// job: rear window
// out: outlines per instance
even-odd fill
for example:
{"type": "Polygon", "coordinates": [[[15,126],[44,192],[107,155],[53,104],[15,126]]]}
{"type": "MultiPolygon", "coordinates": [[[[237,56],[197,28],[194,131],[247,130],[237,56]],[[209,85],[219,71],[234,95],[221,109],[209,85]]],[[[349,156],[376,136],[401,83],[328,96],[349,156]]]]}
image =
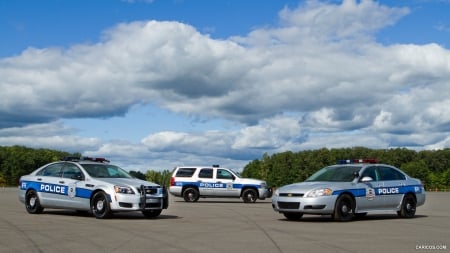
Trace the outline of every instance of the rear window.
{"type": "Polygon", "coordinates": [[[178,177],[191,177],[194,173],[196,170],[196,168],[179,168],[175,176],[178,177]]]}

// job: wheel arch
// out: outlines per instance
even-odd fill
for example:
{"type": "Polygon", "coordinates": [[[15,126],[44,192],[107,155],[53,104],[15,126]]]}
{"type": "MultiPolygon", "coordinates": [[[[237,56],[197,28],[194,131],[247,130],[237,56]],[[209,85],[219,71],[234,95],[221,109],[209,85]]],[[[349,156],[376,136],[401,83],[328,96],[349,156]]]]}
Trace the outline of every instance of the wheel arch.
{"type": "Polygon", "coordinates": [[[101,192],[102,192],[106,195],[108,202],[112,202],[111,195],[107,193],[108,192],[103,189],[100,188],[96,189],[93,191],[92,192],[90,196],[90,202],[92,206],[92,200],[96,193],[101,192]]]}
{"type": "Polygon", "coordinates": [[[199,188],[197,185],[191,184],[186,184],[188,185],[183,185],[181,192],[182,197],[186,189],[190,188],[194,188],[195,189],[200,193],[199,188]]]}
{"type": "Polygon", "coordinates": [[[257,188],[257,187],[249,185],[242,187],[240,194],[240,196],[241,198],[245,190],[250,189],[251,189],[255,191],[257,195],[257,198],[259,198],[259,192],[257,188]]]}
{"type": "Polygon", "coordinates": [[[336,200],[337,201],[342,195],[346,195],[350,196],[353,202],[354,207],[353,205],[353,207],[354,211],[357,205],[356,200],[356,199],[355,195],[350,191],[343,191],[337,195],[336,200]]]}

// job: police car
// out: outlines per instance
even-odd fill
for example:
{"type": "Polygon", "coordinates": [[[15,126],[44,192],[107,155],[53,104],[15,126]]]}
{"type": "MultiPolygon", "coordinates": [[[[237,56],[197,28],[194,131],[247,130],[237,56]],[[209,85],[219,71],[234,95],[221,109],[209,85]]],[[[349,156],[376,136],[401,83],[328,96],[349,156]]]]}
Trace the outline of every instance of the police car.
{"type": "Polygon", "coordinates": [[[19,200],[24,204],[28,213],[35,214],[42,213],[44,208],[71,209],[79,211],[91,211],[96,218],[109,218],[114,212],[131,211],[141,211],[145,217],[158,217],[163,209],[168,208],[168,194],[166,188],[150,182],[134,178],[118,166],[112,165],[105,158],[91,158],[67,157],[59,161],[48,164],[41,167],[29,174],[21,177],[19,183],[19,200]]]}
{"type": "Polygon", "coordinates": [[[425,204],[425,190],[420,180],[410,177],[399,169],[389,165],[377,163],[376,159],[366,159],[364,160],[345,160],[339,164],[326,167],[318,171],[303,182],[284,186],[276,190],[272,199],[272,206],[274,210],[282,214],[289,220],[298,220],[305,214],[331,215],[335,220],[344,221],[349,221],[355,216],[362,216],[372,212],[396,212],[400,217],[411,218],[415,216],[416,207],[425,204]]]}
{"type": "Polygon", "coordinates": [[[196,202],[200,197],[204,198],[209,197],[218,197],[241,198],[246,203],[253,203],[258,199],[262,200],[271,197],[272,193],[265,181],[255,179],[243,178],[236,172],[230,169],[222,168],[217,165],[211,166],[192,166],[176,167],[173,172],[170,182],[169,192],[173,195],[179,197],[183,197],[186,202],[196,202]]]}

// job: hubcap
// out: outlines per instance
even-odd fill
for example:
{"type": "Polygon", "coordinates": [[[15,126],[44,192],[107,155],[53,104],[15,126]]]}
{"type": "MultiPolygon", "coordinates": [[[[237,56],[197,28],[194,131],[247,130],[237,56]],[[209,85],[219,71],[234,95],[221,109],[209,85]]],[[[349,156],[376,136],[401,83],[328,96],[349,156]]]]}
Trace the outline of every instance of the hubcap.
{"type": "Polygon", "coordinates": [[[97,210],[103,210],[104,205],[103,200],[102,202],[101,200],[97,202],[96,207],[97,210]]]}
{"type": "Polygon", "coordinates": [[[34,207],[36,203],[36,199],[37,198],[34,197],[30,198],[29,202],[30,206],[34,207]]]}
{"type": "Polygon", "coordinates": [[[348,206],[344,204],[341,209],[344,214],[346,214],[350,211],[349,210],[348,206]]]}

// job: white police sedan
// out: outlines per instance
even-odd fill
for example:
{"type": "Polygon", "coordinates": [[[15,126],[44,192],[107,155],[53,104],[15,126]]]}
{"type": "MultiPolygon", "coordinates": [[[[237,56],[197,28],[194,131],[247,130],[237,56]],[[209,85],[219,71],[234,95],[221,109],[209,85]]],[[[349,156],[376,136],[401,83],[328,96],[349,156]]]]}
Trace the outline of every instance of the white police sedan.
{"type": "Polygon", "coordinates": [[[289,220],[298,220],[305,214],[331,215],[335,220],[344,221],[349,221],[355,216],[363,216],[369,213],[397,212],[400,217],[411,218],[415,216],[416,207],[425,204],[425,190],[420,180],[410,177],[399,169],[389,165],[377,163],[373,158],[363,160],[347,160],[342,164],[332,165],[319,170],[303,182],[283,186],[275,191],[272,198],[272,206],[274,210],[282,214],[289,220]]]}
{"type": "Polygon", "coordinates": [[[133,211],[140,211],[147,217],[158,217],[163,209],[168,208],[168,194],[166,188],[154,183],[134,178],[118,166],[112,165],[105,158],[91,158],[67,157],[63,160],[45,165],[29,174],[21,177],[19,183],[19,200],[24,203],[27,212],[33,214],[42,213],[44,208],[69,209],[92,212],[96,218],[109,218],[114,212],[133,211]]]}

